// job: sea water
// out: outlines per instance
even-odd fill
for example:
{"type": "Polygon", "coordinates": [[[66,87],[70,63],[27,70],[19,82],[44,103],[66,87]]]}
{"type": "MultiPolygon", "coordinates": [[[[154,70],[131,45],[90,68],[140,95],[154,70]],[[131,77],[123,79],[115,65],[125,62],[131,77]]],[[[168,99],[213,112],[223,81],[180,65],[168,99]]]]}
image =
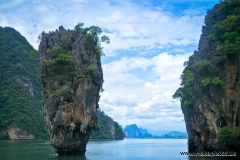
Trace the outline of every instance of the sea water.
{"type": "Polygon", "coordinates": [[[87,145],[87,150],[85,156],[74,156],[70,157],[64,156],[58,156],[54,151],[54,149],[48,141],[44,140],[24,140],[20,141],[16,140],[0,141],[0,160],[187,160],[191,160],[222,159],[229,159],[229,157],[195,157],[181,156],[179,152],[187,152],[187,139],[126,139],[122,140],[90,140],[87,145]]]}

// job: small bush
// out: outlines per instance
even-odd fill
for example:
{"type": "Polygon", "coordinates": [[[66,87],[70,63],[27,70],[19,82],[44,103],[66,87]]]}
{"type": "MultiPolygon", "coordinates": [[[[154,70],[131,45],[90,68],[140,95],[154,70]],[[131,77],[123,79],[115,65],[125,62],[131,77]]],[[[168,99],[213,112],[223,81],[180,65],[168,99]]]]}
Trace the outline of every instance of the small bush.
{"type": "Polygon", "coordinates": [[[86,74],[89,75],[93,75],[93,73],[96,68],[97,67],[93,65],[89,65],[86,69],[86,74]]]}
{"type": "Polygon", "coordinates": [[[223,126],[225,127],[221,128],[217,136],[219,139],[228,140],[232,138],[232,132],[229,128],[228,126],[223,126]]]}

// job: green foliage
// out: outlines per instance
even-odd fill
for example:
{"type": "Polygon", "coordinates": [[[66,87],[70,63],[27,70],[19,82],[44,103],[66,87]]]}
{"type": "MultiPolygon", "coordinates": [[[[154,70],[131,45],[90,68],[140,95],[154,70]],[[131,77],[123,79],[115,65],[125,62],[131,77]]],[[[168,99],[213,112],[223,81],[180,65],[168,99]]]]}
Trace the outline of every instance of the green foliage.
{"type": "Polygon", "coordinates": [[[97,26],[91,26],[88,28],[83,28],[84,24],[85,23],[79,23],[75,26],[74,31],[76,32],[85,34],[84,44],[85,50],[92,50],[96,52],[98,56],[98,59],[100,59],[100,56],[104,55],[102,51],[102,49],[100,43],[103,42],[107,43],[108,45],[110,42],[109,36],[103,35],[99,38],[102,32],[101,28],[97,26]]]}
{"type": "Polygon", "coordinates": [[[79,53],[82,55],[86,52],[83,50],[79,53]]]}
{"type": "Polygon", "coordinates": [[[101,42],[104,42],[108,44],[110,43],[110,40],[108,36],[104,35],[101,37],[101,42]]]}
{"type": "Polygon", "coordinates": [[[96,68],[97,67],[93,65],[89,65],[86,69],[86,73],[84,74],[89,75],[91,75],[92,76],[96,68]]]}
{"type": "Polygon", "coordinates": [[[221,128],[217,136],[220,140],[221,139],[227,140],[232,138],[232,131],[230,130],[228,126],[223,126],[225,127],[221,128]]]}
{"type": "Polygon", "coordinates": [[[90,28],[86,27],[87,28],[82,28],[84,27],[84,23],[79,23],[74,27],[74,31],[80,33],[87,34],[89,32],[90,28]]]}
{"type": "Polygon", "coordinates": [[[83,28],[84,24],[85,23],[79,23],[75,26],[74,31],[78,31],[78,30],[83,28]]]}
{"type": "Polygon", "coordinates": [[[217,76],[219,71],[218,70],[210,61],[203,60],[201,61],[193,62],[193,61],[192,57],[189,57],[189,61],[185,62],[184,63],[185,69],[184,69],[180,78],[181,80],[181,85],[176,91],[173,96],[173,99],[179,99],[183,105],[188,106],[193,106],[195,102],[194,97],[194,75],[193,73],[195,69],[200,78],[200,84],[203,88],[203,89],[211,85],[222,87],[224,86],[224,84],[221,79],[217,76]]]}
{"type": "Polygon", "coordinates": [[[114,122],[115,128],[115,139],[120,140],[122,140],[124,137],[124,133],[122,127],[117,123],[119,122],[114,122]]]}
{"type": "Polygon", "coordinates": [[[109,117],[102,111],[98,110],[97,113],[98,119],[98,123],[99,131],[97,132],[92,132],[90,136],[91,139],[114,139],[112,138],[119,139],[123,139],[124,137],[123,131],[121,126],[116,122],[113,123],[115,124],[113,124],[115,128],[115,137],[112,137],[111,130],[112,129],[110,125],[110,121],[111,121],[110,117],[109,117]]]}
{"type": "Polygon", "coordinates": [[[194,92],[193,94],[194,88],[193,89],[194,84],[194,80],[193,67],[193,61],[192,57],[189,57],[189,61],[188,61],[183,64],[187,67],[183,70],[181,77],[180,76],[181,82],[180,86],[181,85],[174,94],[173,97],[173,99],[180,99],[181,103],[185,105],[186,106],[193,106],[194,102],[195,104],[194,96],[194,92]]]}
{"type": "Polygon", "coordinates": [[[61,39],[63,43],[67,44],[67,43],[71,41],[71,36],[70,32],[66,31],[63,31],[61,39]]]}
{"type": "Polygon", "coordinates": [[[9,137],[8,133],[0,132],[0,140],[8,140],[9,138],[9,137]]]}
{"type": "Polygon", "coordinates": [[[94,51],[97,53],[101,53],[102,52],[102,48],[99,46],[94,46],[94,51]]]}
{"type": "Polygon", "coordinates": [[[98,123],[99,131],[97,132],[93,132],[91,133],[90,138],[95,139],[112,139],[112,137],[109,125],[108,124],[108,116],[106,115],[105,114],[103,111],[98,110],[97,117],[98,115],[98,123]]]}
{"type": "Polygon", "coordinates": [[[223,62],[226,58],[240,53],[240,30],[239,25],[240,17],[239,13],[240,7],[240,1],[238,0],[225,0],[220,3],[216,9],[212,11],[212,14],[207,15],[205,19],[206,26],[207,25],[212,26],[212,31],[210,35],[208,37],[209,39],[216,42],[217,44],[216,52],[218,53],[217,63],[219,63],[223,62]]]}
{"type": "Polygon", "coordinates": [[[65,86],[56,86],[54,90],[52,90],[52,95],[56,97],[59,97],[64,96],[65,93],[69,90],[68,86],[64,85],[65,86]]]}
{"type": "Polygon", "coordinates": [[[52,60],[53,64],[54,62],[56,66],[59,67],[68,65],[72,63],[73,61],[73,60],[72,56],[71,56],[64,54],[58,54],[56,58],[52,60]]]}
{"type": "Polygon", "coordinates": [[[219,71],[218,70],[210,61],[202,60],[201,61],[197,61],[194,63],[194,67],[196,68],[197,73],[198,73],[205,77],[209,75],[210,74],[215,74],[219,71]]]}
{"type": "Polygon", "coordinates": [[[89,50],[93,48],[93,46],[97,45],[95,41],[94,40],[93,36],[89,33],[88,32],[85,36],[85,38],[84,45],[86,50],[89,50]]]}
{"type": "Polygon", "coordinates": [[[94,50],[97,54],[101,56],[105,56],[105,55],[102,50],[104,48],[99,46],[94,46],[94,50]]]}
{"type": "Polygon", "coordinates": [[[34,58],[36,56],[37,52],[36,50],[31,50],[30,53],[30,58],[34,58]]]}
{"type": "Polygon", "coordinates": [[[221,128],[217,136],[218,138],[226,141],[232,141],[230,140],[235,141],[239,141],[240,139],[240,126],[236,127],[235,127],[232,129],[231,129],[227,126],[223,126],[225,127],[221,128]]]}
{"type": "Polygon", "coordinates": [[[42,65],[45,70],[48,71],[45,75],[48,74],[46,75],[54,74],[55,80],[62,81],[64,80],[64,78],[69,81],[72,81],[75,73],[74,71],[73,60],[72,56],[67,54],[67,51],[62,43],[58,43],[53,49],[48,51],[47,54],[48,56],[49,54],[50,58],[49,60],[45,59],[42,61],[43,65],[42,65]],[[58,79],[61,77],[63,79],[58,79]]]}
{"type": "Polygon", "coordinates": [[[43,32],[40,34],[39,33],[38,40],[37,42],[39,43],[46,34],[45,31],[41,31],[43,32]]]}
{"type": "Polygon", "coordinates": [[[221,88],[224,87],[224,82],[217,76],[219,71],[218,71],[217,67],[210,62],[211,61],[202,60],[194,63],[194,65],[193,65],[200,77],[200,85],[204,88],[209,87],[207,86],[213,85],[221,87],[221,88]]]}
{"type": "Polygon", "coordinates": [[[38,66],[38,62],[36,58],[30,58],[29,54],[31,50],[35,50],[33,48],[21,34],[12,28],[8,27],[4,28],[0,27],[0,68],[0,96],[1,94],[0,103],[0,131],[7,128],[11,124],[16,124],[28,132],[34,134],[38,138],[47,138],[46,131],[43,122],[41,112],[41,89],[39,73],[38,66]],[[25,87],[20,82],[30,84],[34,87],[33,95],[29,92],[29,88],[25,87]]]}
{"type": "Polygon", "coordinates": [[[233,138],[234,136],[236,140],[239,141],[240,141],[240,126],[239,126],[235,128],[234,127],[233,138]]]}
{"type": "Polygon", "coordinates": [[[49,54],[51,59],[58,58],[56,57],[60,54],[67,54],[67,50],[65,49],[63,44],[61,43],[60,43],[56,45],[55,44],[54,48],[48,51],[47,54],[49,54]]]}

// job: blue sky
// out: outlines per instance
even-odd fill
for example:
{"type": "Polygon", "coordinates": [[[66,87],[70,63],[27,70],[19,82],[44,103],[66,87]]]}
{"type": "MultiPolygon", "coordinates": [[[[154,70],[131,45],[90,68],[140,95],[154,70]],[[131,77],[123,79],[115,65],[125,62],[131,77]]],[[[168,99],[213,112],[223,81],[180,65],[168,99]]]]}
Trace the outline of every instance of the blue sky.
{"type": "Polygon", "coordinates": [[[173,130],[186,131],[182,112],[180,108],[180,102],[173,101],[172,95],[179,86],[180,82],[179,78],[183,69],[183,64],[188,58],[198,47],[199,38],[201,34],[201,28],[204,23],[204,17],[207,10],[211,9],[219,0],[120,0],[57,0],[0,0],[0,26],[9,26],[14,28],[27,38],[31,45],[38,49],[37,37],[43,31],[47,32],[56,30],[61,24],[66,28],[73,29],[78,22],[83,22],[86,27],[93,25],[101,27],[105,35],[109,36],[111,43],[102,45],[106,56],[102,58],[102,65],[104,73],[104,83],[103,87],[105,91],[101,93],[100,108],[107,114],[120,123],[123,127],[134,123],[143,128],[147,128],[155,130],[173,130]]]}

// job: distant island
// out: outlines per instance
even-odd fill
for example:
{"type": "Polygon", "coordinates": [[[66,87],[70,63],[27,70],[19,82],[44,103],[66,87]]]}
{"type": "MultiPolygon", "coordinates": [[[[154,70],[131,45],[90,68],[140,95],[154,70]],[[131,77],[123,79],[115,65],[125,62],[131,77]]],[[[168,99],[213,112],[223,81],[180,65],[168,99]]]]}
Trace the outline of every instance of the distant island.
{"type": "Polygon", "coordinates": [[[187,132],[172,131],[162,130],[151,130],[143,129],[139,127],[135,124],[133,124],[126,126],[124,129],[124,134],[125,138],[159,138],[166,139],[164,138],[171,139],[179,139],[179,138],[183,139],[188,138],[188,136],[187,132]]]}

